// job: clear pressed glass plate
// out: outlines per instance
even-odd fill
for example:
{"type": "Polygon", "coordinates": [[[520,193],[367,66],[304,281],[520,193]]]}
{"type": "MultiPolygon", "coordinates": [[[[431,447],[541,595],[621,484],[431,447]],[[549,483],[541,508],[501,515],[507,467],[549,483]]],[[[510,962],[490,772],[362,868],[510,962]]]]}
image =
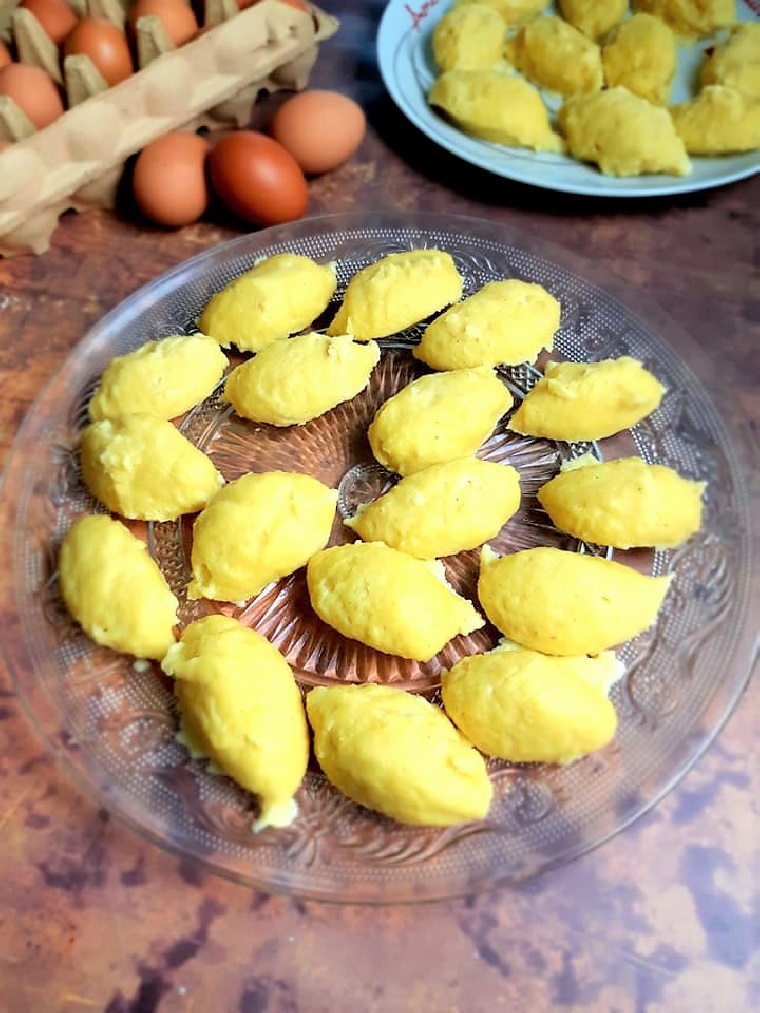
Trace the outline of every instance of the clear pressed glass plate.
{"type": "MultiPolygon", "coordinates": [[[[626,826],[671,788],[709,743],[731,710],[749,676],[751,657],[749,614],[752,565],[747,494],[725,430],[701,385],[667,343],[666,323],[654,329],[588,276],[571,258],[501,226],[454,216],[354,214],[316,218],[231,241],[181,265],[127,299],[88,333],[34,405],[15,442],[5,477],[3,560],[13,577],[4,596],[5,650],[19,697],[50,750],[97,800],[161,846],[195,858],[216,872],[254,886],[344,902],[418,901],[447,897],[517,881],[574,858],[626,826]],[[252,834],[256,800],[188,754],[176,740],[177,722],[170,685],[155,665],[138,665],[89,641],[66,614],[57,588],[56,557],[61,538],[80,514],[97,509],[81,482],[77,450],[88,399],[107,361],[150,339],[194,330],[198,314],[213,292],[264,256],[289,250],[336,263],[340,285],[336,301],[352,273],[386,253],[432,246],[450,251],[464,277],[466,295],[493,278],[516,277],[541,283],[562,302],[562,319],[554,350],[559,357],[587,361],[630,353],[644,362],[669,388],[658,411],[628,433],[589,447],[528,440],[507,432],[503,421],[479,453],[487,459],[513,463],[522,473],[523,507],[490,544],[502,552],[543,543],[611,555],[605,547],[581,545],[555,531],[536,503],[535,491],[567,458],[588,450],[605,459],[633,452],[708,482],[703,529],[681,549],[613,554],[649,574],[676,573],[655,627],[619,648],[627,673],[612,693],[621,722],[613,745],[566,768],[491,763],[495,800],[487,820],[445,830],[403,827],[346,801],[311,768],[298,795],[299,817],[290,829],[252,834]]],[[[382,343],[384,353],[366,391],[306,426],[280,429],[244,422],[213,395],[178,423],[187,436],[211,455],[226,478],[277,467],[311,473],[341,490],[332,542],[353,538],[340,519],[390,485],[395,477],[373,463],[365,435],[378,405],[422,371],[408,351],[420,334],[417,328],[382,343]]],[[[436,697],[441,671],[464,654],[490,649],[498,637],[492,628],[454,640],[427,665],[392,658],[340,637],[318,621],[310,610],[303,571],[272,585],[243,607],[185,600],[191,518],[178,523],[132,526],[144,537],[180,600],[183,623],[217,609],[236,616],[268,636],[289,659],[302,686],[373,679],[436,697]]],[[[452,581],[464,594],[475,595],[477,556],[473,551],[444,561],[452,581]]],[[[536,376],[525,366],[503,376],[518,401],[536,376]]]]}

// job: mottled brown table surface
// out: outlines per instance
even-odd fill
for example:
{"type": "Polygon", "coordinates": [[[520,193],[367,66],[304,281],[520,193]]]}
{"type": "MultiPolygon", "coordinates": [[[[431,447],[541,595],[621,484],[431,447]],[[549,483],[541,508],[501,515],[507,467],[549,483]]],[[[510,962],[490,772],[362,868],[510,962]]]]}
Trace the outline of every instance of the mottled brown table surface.
{"type": "MultiPolygon", "coordinates": [[[[79,794],[52,763],[16,701],[8,672],[0,671],[0,1004],[5,1011],[266,1011],[460,1011],[573,1009],[649,1013],[736,1013],[760,1006],[758,835],[757,682],[750,689],[709,752],[656,809],[594,853],[516,889],[418,908],[335,907],[258,893],[219,879],[147,843],[79,794]]],[[[720,407],[757,498],[760,349],[760,177],[695,195],[627,203],[575,198],[509,183],[468,167],[429,144],[395,112],[378,79],[373,49],[379,6],[334,6],[344,28],[324,48],[313,81],[338,86],[362,100],[370,120],[369,136],[350,163],[312,184],[311,212],[395,208],[461,212],[502,222],[581,253],[627,286],[631,305],[652,299],[678,320],[690,339],[681,349],[720,407]]],[[[4,457],[34,397],[93,322],[148,279],[239,231],[218,217],[171,235],[105,213],[65,217],[46,256],[0,261],[0,447],[4,457]]]]}

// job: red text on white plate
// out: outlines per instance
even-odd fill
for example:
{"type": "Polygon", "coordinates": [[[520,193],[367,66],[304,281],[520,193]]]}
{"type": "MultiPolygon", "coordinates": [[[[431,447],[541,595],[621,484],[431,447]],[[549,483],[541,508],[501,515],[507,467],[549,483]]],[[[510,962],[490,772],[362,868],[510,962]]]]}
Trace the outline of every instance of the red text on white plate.
{"type": "Polygon", "coordinates": [[[405,9],[412,19],[412,28],[418,30],[432,8],[434,8],[441,0],[425,0],[419,11],[415,11],[409,4],[405,4],[405,9]]]}

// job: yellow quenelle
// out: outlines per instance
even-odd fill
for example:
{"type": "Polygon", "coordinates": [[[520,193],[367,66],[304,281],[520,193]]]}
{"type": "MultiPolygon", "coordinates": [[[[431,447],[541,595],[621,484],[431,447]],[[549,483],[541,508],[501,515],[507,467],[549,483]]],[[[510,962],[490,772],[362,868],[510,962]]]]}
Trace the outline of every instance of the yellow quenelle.
{"type": "Polygon", "coordinates": [[[451,370],[501,365],[517,365],[526,361],[533,362],[542,349],[552,350],[554,336],[560,324],[561,308],[558,300],[538,284],[515,279],[490,282],[473,295],[454,305],[426,327],[419,346],[413,349],[413,355],[437,370],[451,370]]]}
{"type": "Polygon", "coordinates": [[[487,755],[513,762],[569,763],[608,744],[614,736],[617,725],[616,712],[607,695],[609,687],[621,673],[622,667],[612,651],[593,657],[552,657],[526,649],[508,650],[497,648],[490,653],[464,658],[442,677],[442,696],[446,713],[470,742],[487,755]]]}
{"type": "Polygon", "coordinates": [[[467,457],[430,467],[407,477],[380,498],[362,509],[347,524],[366,541],[380,541],[420,559],[433,559],[476,547],[496,535],[520,505],[519,474],[513,467],[467,457]]]}
{"type": "Polygon", "coordinates": [[[599,90],[603,83],[601,56],[599,46],[580,31],[560,18],[551,15],[537,19],[526,26],[508,43],[505,51],[508,60],[516,66],[530,81],[552,92],[567,96],[582,94],[599,90]]]}
{"type": "Polygon", "coordinates": [[[264,637],[233,619],[215,614],[186,626],[179,641],[169,649],[161,665],[164,672],[175,679],[174,690],[180,709],[180,736],[193,754],[211,759],[218,769],[259,797],[260,811],[254,829],[289,826],[297,815],[296,792],[305,773],[309,754],[308,729],[300,692],[287,661],[264,637]]]}
{"type": "Polygon", "coordinates": [[[480,602],[488,618],[505,636],[530,649],[552,655],[595,655],[642,632],[653,623],[673,576],[655,578],[642,575],[630,567],[608,560],[551,547],[527,549],[500,558],[486,546],[482,551],[478,591],[480,602]]]}
{"type": "Polygon", "coordinates": [[[732,25],[736,19],[736,0],[633,0],[633,11],[643,11],[657,16],[670,26],[675,33],[685,41],[712,34],[720,29],[732,25]]]}
{"type": "Polygon", "coordinates": [[[68,611],[94,641],[114,650],[141,658],[161,659],[174,641],[173,629],[177,621],[178,601],[168,586],[159,568],[149,555],[145,545],[120,522],[103,515],[90,515],[77,520],[64,539],[59,553],[59,576],[61,592],[68,611]]]}
{"type": "Polygon", "coordinates": [[[193,529],[192,566],[193,579],[188,587],[188,597],[192,599],[203,597],[222,601],[241,602],[255,596],[270,582],[288,575],[305,564],[314,553],[325,546],[330,536],[338,493],[309,475],[277,471],[262,473],[244,475],[222,488],[211,500],[195,521],[193,529]]]}
{"type": "Polygon", "coordinates": [[[375,342],[359,344],[346,335],[330,337],[316,332],[274,342],[250,360],[233,370],[225,383],[224,398],[231,402],[238,414],[254,421],[280,426],[301,425],[323,414],[366,388],[372,370],[380,359],[380,350],[375,342]]]}
{"type": "Polygon", "coordinates": [[[93,495],[110,510],[130,519],[164,521],[178,518],[181,514],[200,510],[223,483],[223,478],[209,458],[185,438],[171,422],[151,416],[134,414],[92,423],[83,431],[81,439],[81,463],[84,480],[93,495]]]}
{"type": "Polygon", "coordinates": [[[645,463],[639,456],[600,463],[589,454],[563,466],[562,472],[538,490],[538,499],[556,526],[582,540],[624,549],[648,546],[663,548],[676,546],[693,535],[700,528],[702,508],[701,501],[707,483],[686,480],[670,467],[645,463]]]}
{"type": "Polygon", "coordinates": [[[700,70],[699,81],[701,87],[719,84],[741,92],[751,101],[760,101],[760,23],[743,23],[734,26],[725,42],[713,48],[711,54],[707,56],[700,70]]]}
{"type": "Polygon", "coordinates": [[[474,137],[508,146],[524,147],[540,151],[561,152],[563,148],[562,140],[551,128],[546,107],[537,88],[515,75],[508,69],[495,68],[482,70],[454,69],[443,73],[434,83],[428,95],[429,105],[442,109],[455,126],[474,137]]]}
{"type": "Polygon", "coordinates": [[[760,101],[749,99],[743,92],[721,85],[709,85],[702,89],[693,100],[672,107],[670,111],[676,130],[690,153],[697,155],[720,155],[752,150],[760,147],[760,101]]]}
{"type": "Polygon", "coordinates": [[[217,341],[205,334],[171,336],[148,342],[135,351],[113,359],[105,369],[98,388],[89,404],[89,418],[94,421],[137,413],[151,415],[168,421],[186,412],[212,393],[223,375],[228,362],[217,341]]]}
{"type": "Polygon", "coordinates": [[[544,376],[527,395],[508,423],[508,428],[523,435],[541,436],[568,442],[595,440],[610,436],[636,424],[657,408],[666,389],[634,357],[624,357],[589,363],[564,362],[547,364],[544,376]]]}
{"type": "Polygon", "coordinates": [[[653,15],[640,12],[622,23],[608,42],[603,47],[602,54],[605,82],[609,87],[621,85],[640,97],[657,104],[667,104],[677,65],[677,48],[674,33],[663,21],[653,15]]]}
{"type": "Polygon", "coordinates": [[[386,686],[367,684],[315,688],[307,695],[307,713],[314,732],[314,755],[329,781],[345,795],[364,806],[407,825],[448,826],[486,817],[493,792],[482,756],[467,742],[438,707],[419,697],[386,686]]]}
{"type": "Polygon", "coordinates": [[[356,273],[349,282],[339,310],[327,329],[330,335],[350,335],[360,342],[391,335],[402,331],[461,298],[463,281],[450,254],[436,249],[418,249],[388,255],[356,273]]]}
{"type": "Polygon", "coordinates": [[[486,624],[470,602],[456,594],[446,582],[443,566],[438,562],[423,562],[380,542],[360,543],[329,547],[313,555],[307,565],[307,578],[311,604],[318,616],[344,636],[356,640],[385,653],[419,661],[430,661],[454,636],[471,633],[486,624]]]}
{"type": "Polygon", "coordinates": [[[199,321],[201,330],[212,336],[224,347],[233,345],[242,351],[258,351],[277,339],[284,338],[309,326],[326,310],[337,286],[333,266],[319,264],[305,256],[283,253],[262,260],[251,269],[231,282],[213,297],[204,309],[199,321]]]}
{"type": "Polygon", "coordinates": [[[558,8],[564,19],[592,40],[597,40],[606,34],[620,22],[628,11],[629,0],[558,0],[558,8]]]}
{"type": "Polygon", "coordinates": [[[480,69],[492,66],[501,60],[505,27],[503,20],[493,8],[482,3],[457,4],[447,12],[436,25],[433,31],[431,41],[434,59],[439,68],[444,71],[459,67],[465,69],[480,69]]]}
{"type": "Polygon", "coordinates": [[[668,111],[634,94],[625,87],[617,86],[587,95],[575,97],[566,101],[559,111],[558,122],[570,154],[576,159],[597,164],[602,174],[624,177],[655,173],[679,176],[690,175],[691,164],[683,142],[676,132],[668,111]]]}
{"type": "Polygon", "coordinates": [[[548,0],[458,0],[457,6],[465,7],[471,4],[486,5],[498,13],[505,27],[511,27],[526,23],[534,18],[548,6],[548,0]]]}
{"type": "Polygon", "coordinates": [[[490,367],[452,371],[424,376],[414,381],[386,401],[377,412],[368,430],[369,443],[378,462],[398,474],[407,475],[436,464],[474,454],[494,428],[497,422],[513,403],[512,395],[490,367]]]}

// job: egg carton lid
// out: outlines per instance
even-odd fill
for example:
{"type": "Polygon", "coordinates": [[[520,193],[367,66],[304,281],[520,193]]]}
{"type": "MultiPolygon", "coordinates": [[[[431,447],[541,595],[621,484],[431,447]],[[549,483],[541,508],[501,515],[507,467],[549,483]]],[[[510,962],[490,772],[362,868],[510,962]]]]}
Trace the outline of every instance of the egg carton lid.
{"type": "MultiPolygon", "coordinates": [[[[262,0],[182,47],[165,52],[122,83],[92,96],[69,110],[48,127],[18,141],[0,152],[0,256],[28,251],[43,253],[61,214],[68,209],[111,203],[124,162],[148,143],[174,129],[241,121],[261,87],[305,84],[316,55],[316,44],[335,33],[339,22],[317,6],[308,14],[278,0],[262,0]]],[[[0,118],[5,111],[0,97],[0,118]]]]}

